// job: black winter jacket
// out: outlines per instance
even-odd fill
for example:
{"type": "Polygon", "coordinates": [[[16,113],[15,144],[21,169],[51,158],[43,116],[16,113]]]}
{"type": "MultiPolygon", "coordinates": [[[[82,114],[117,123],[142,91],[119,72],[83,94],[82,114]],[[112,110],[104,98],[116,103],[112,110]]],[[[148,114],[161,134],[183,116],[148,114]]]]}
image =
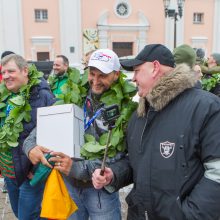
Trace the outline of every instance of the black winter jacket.
{"type": "Polygon", "coordinates": [[[22,148],[23,143],[26,138],[30,133],[32,130],[36,125],[37,108],[40,107],[48,106],[52,105],[55,101],[55,100],[54,96],[50,90],[49,86],[45,79],[42,78],[42,80],[40,84],[32,88],[32,89],[29,101],[30,104],[32,109],[31,112],[31,120],[29,123],[25,122],[23,124],[24,129],[22,133],[20,133],[19,139],[19,143],[18,147],[14,148],[12,148],[13,162],[14,165],[16,178],[18,185],[21,185],[26,178],[31,168],[31,163],[25,154],[23,153],[22,148]]]}
{"type": "Polygon", "coordinates": [[[204,177],[205,172],[204,163],[213,160],[220,161],[220,102],[219,98],[210,93],[194,87],[195,82],[193,74],[189,73],[186,66],[182,65],[175,69],[175,71],[162,79],[159,84],[155,86],[151,93],[145,98],[140,100],[138,111],[134,113],[128,127],[127,140],[128,158],[120,161],[112,168],[115,174],[115,178],[112,185],[117,189],[129,183],[133,182],[134,186],[126,200],[128,204],[128,220],[144,220],[148,214],[149,220],[217,220],[220,215],[220,183],[204,177]]]}

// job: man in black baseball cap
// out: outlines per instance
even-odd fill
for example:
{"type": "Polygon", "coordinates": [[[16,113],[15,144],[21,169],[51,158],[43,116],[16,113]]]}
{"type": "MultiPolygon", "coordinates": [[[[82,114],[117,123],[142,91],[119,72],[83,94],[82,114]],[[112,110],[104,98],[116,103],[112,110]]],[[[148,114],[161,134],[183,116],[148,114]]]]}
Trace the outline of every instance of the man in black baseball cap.
{"type": "Polygon", "coordinates": [[[175,63],[173,55],[169,49],[163,45],[159,44],[149,44],[144,47],[144,48],[134,59],[124,60],[120,62],[122,66],[125,70],[132,71],[134,71],[134,76],[132,80],[136,82],[138,89],[138,93],[140,97],[145,97],[153,87],[155,84],[163,74],[169,72],[174,68],[175,64],[175,63]]]}
{"type": "Polygon", "coordinates": [[[150,45],[146,45],[144,48],[134,59],[121,61],[121,64],[123,68],[129,71],[132,71],[134,66],[136,66],[142,64],[146,62],[152,62],[156,60],[161,64],[172,67],[176,66],[175,65],[175,63],[174,58],[170,50],[163,45],[159,44],[148,44],[150,45]]]}
{"type": "Polygon", "coordinates": [[[173,56],[169,49],[162,45],[158,44],[152,44],[146,46],[134,59],[120,62],[125,69],[134,71],[133,81],[136,82],[138,88],[140,97],[138,109],[131,118],[127,129],[126,140],[126,145],[128,153],[128,157],[117,162],[106,168],[103,176],[100,175],[100,169],[95,170],[92,178],[93,184],[96,189],[100,189],[104,186],[109,186],[113,189],[116,190],[133,182],[133,188],[127,198],[128,206],[128,220],[139,219],[160,220],[164,219],[171,220],[201,219],[202,220],[208,219],[217,220],[220,216],[220,211],[219,207],[220,199],[220,128],[219,124],[220,118],[220,99],[212,94],[207,92],[196,86],[197,79],[194,73],[187,64],[178,64],[175,68],[173,56]]]}

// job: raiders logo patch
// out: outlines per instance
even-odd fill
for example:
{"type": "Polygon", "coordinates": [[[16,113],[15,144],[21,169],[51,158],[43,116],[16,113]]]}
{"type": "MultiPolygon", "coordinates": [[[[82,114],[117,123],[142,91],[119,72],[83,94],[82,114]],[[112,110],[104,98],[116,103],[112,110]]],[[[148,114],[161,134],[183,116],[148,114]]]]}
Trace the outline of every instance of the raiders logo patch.
{"type": "Polygon", "coordinates": [[[175,147],[175,143],[172,143],[168,141],[161,143],[160,144],[160,151],[161,155],[165,158],[167,158],[171,157],[174,151],[175,147]]]}

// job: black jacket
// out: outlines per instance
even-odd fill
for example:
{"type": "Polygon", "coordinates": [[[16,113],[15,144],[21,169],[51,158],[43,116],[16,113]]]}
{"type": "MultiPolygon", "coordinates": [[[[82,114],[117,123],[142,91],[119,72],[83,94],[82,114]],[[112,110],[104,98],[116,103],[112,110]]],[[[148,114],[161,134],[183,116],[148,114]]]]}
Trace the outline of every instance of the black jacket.
{"type": "Polygon", "coordinates": [[[218,96],[219,98],[220,96],[220,83],[217,83],[214,88],[211,89],[210,92],[218,96]]]}
{"type": "Polygon", "coordinates": [[[25,122],[23,124],[24,130],[20,134],[19,139],[19,143],[18,147],[12,148],[13,161],[15,172],[16,178],[18,185],[21,185],[26,178],[31,168],[31,163],[25,154],[23,153],[22,148],[23,143],[26,138],[30,133],[32,130],[36,125],[37,108],[40,107],[48,106],[52,105],[55,101],[54,95],[51,92],[48,84],[45,79],[42,78],[42,80],[40,84],[36,86],[32,89],[29,101],[30,104],[32,109],[31,112],[31,120],[29,123],[25,122]]]}
{"type": "Polygon", "coordinates": [[[138,111],[133,115],[128,128],[127,139],[128,159],[119,161],[117,166],[112,167],[115,174],[115,178],[112,185],[117,189],[129,183],[133,182],[134,186],[126,200],[128,204],[128,220],[143,220],[147,214],[150,220],[217,220],[220,215],[220,183],[209,179],[204,176],[204,163],[213,160],[220,160],[220,102],[218,97],[199,88],[194,87],[195,82],[193,74],[187,73],[187,69],[184,65],[176,68],[174,72],[163,78],[160,82],[146,98],[140,100],[138,111]]]}

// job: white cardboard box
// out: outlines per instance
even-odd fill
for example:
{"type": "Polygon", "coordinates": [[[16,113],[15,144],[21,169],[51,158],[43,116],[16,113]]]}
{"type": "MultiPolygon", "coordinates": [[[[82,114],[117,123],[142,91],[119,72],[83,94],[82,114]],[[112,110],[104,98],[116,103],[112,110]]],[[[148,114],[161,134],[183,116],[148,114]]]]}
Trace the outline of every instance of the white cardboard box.
{"type": "Polygon", "coordinates": [[[62,152],[72,157],[80,158],[80,148],[84,142],[84,124],[83,119],[84,117],[83,110],[77,106],[73,104],[66,104],[62,105],[38,108],[37,111],[37,144],[45,147],[57,152],[62,152]]]}

